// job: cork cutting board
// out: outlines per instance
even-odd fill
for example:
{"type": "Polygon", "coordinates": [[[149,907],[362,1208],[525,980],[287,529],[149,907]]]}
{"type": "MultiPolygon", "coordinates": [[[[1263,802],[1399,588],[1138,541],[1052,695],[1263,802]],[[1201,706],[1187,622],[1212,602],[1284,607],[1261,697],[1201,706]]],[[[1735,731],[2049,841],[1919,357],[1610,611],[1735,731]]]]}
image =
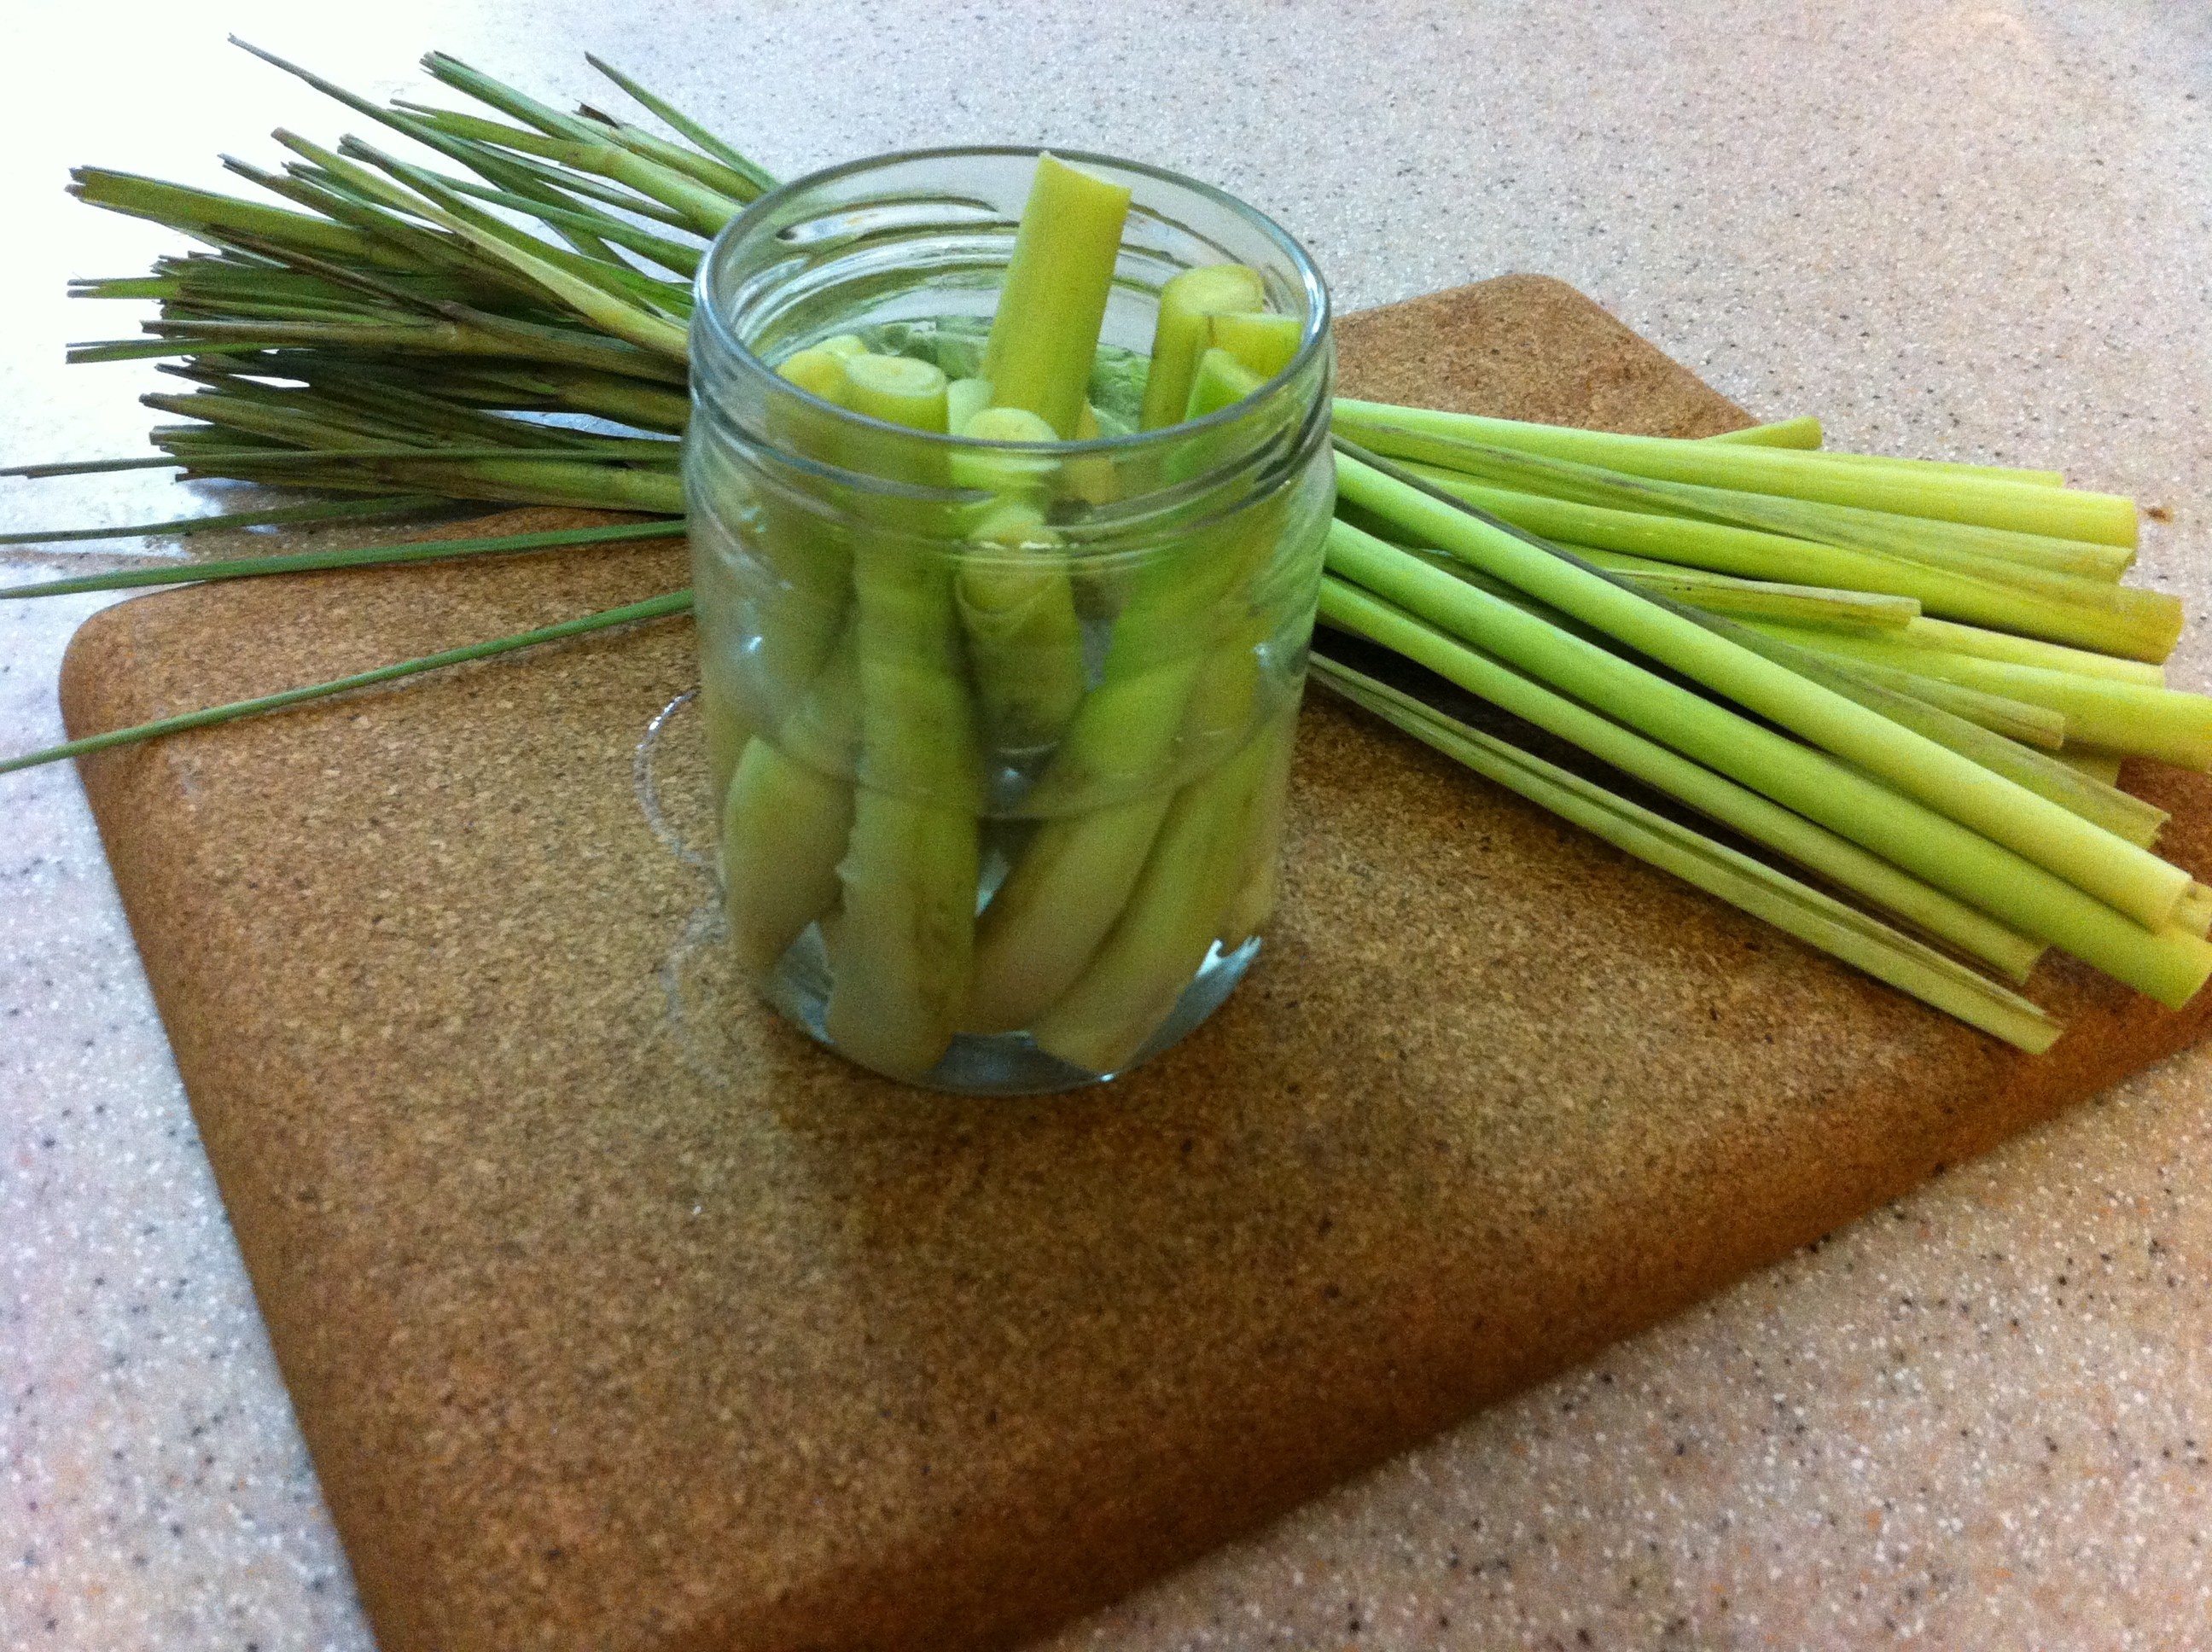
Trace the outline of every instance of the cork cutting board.
{"type": "MultiPolygon", "coordinates": [[[[2073,1028],[2049,1058],[2024,1059],[1618,855],[1314,692],[1302,728],[1283,908],[1259,966],[1211,1024],[1117,1085],[1039,1101],[963,1101],[901,1089],[841,1065],[732,991],[712,944],[708,879],[673,850],[703,802],[696,731],[678,710],[641,758],[647,723],[695,679],[680,621],[90,761],[84,777],[301,1424],[385,1652],[987,1646],[1010,1643],[1118,1593],[1692,1299],[2197,1036],[2212,1006],[2176,1016],[2055,963],[2033,987],[2073,1028]],[[642,769],[659,802],[659,835],[633,786],[642,769]]],[[[158,594],[101,613],[74,642],[63,684],[73,734],[325,676],[642,597],[684,581],[679,551],[664,544],[158,594]]],[[[1360,394],[1630,429],[1700,434],[1745,416],[1566,287],[1516,276],[1346,320],[1343,380],[1360,394]]],[[[2144,788],[2174,814],[2171,852],[2212,875],[2212,781],[2163,774],[2144,788]]]]}

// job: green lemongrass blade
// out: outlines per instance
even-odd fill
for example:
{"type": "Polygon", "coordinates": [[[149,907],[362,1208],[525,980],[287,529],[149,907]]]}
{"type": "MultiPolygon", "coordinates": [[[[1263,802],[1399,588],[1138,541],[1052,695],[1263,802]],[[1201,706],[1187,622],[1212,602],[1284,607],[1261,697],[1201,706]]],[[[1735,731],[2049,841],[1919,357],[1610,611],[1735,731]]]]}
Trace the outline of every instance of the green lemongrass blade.
{"type": "MultiPolygon", "coordinates": [[[[1607,483],[1578,480],[1571,484],[1595,498],[1555,497],[1488,483],[1417,464],[1410,468],[1425,479],[1519,527],[1559,542],[1586,544],[1740,576],[1912,597],[1930,614],[2151,661],[2165,658],[2179,635],[2179,604],[2154,611],[2121,611],[2061,601],[2018,585],[1873,551],[1670,513],[1668,484],[1624,477],[1607,483]]],[[[1555,477],[1595,477],[1601,473],[1524,455],[1525,464],[1555,477]]]]}
{"type": "Polygon", "coordinates": [[[1641,589],[1657,592],[1690,605],[1736,617],[1763,617],[1790,623],[1830,626],[1885,635],[1902,632],[1920,613],[1920,603],[1911,598],[1791,583],[1754,580],[1677,567],[1562,540],[1560,547],[1641,589]]]}
{"type": "Polygon", "coordinates": [[[117,526],[49,531],[33,530],[0,534],[0,545],[91,541],[120,538],[184,536],[226,529],[356,519],[422,509],[444,502],[441,495],[415,493],[369,500],[329,501],[117,526]]]}
{"type": "Polygon", "coordinates": [[[1944,472],[1924,477],[1884,466],[1838,464],[1825,454],[1629,435],[1340,399],[1336,405],[1340,419],[1362,428],[1390,427],[1522,449],[1659,479],[1727,490],[1747,491],[2037,535],[2131,548],[2136,543],[2136,506],[2128,497],[1944,472]]]}
{"type": "Polygon", "coordinates": [[[1900,640],[1914,646],[2157,687],[2166,686],[2166,672],[2160,665],[1923,616],[1905,628],[1900,640]]]}
{"type": "Polygon", "coordinates": [[[622,262],[554,247],[530,233],[477,208],[454,191],[440,175],[403,161],[356,138],[343,139],[340,152],[347,157],[367,161],[419,197],[416,209],[497,256],[518,255],[549,266],[617,300],[654,311],[688,314],[690,302],[684,284],[650,276],[622,262]]]}
{"type": "Polygon", "coordinates": [[[295,244],[324,254],[375,264],[391,264],[395,253],[362,232],[342,224],[211,191],[171,184],[135,174],[89,167],[72,169],[70,192],[89,204],[128,216],[147,219],[191,234],[240,230],[276,245],[295,244]]]}
{"type": "MultiPolygon", "coordinates": [[[[482,258],[464,242],[412,221],[414,210],[402,200],[376,197],[325,171],[289,167],[285,173],[271,173],[232,157],[224,157],[225,167],[284,197],[307,206],[392,250],[388,262],[403,270],[441,271],[523,298],[536,297],[535,289],[515,275],[482,258]]],[[[222,244],[232,247],[266,248],[293,261],[281,244],[238,232],[226,234],[222,244]]],[[[275,136],[283,143],[289,135],[280,131],[275,136]]]]}
{"type": "Polygon", "coordinates": [[[415,542],[397,545],[368,546],[258,557],[224,558],[161,564],[2,589],[0,599],[18,599],[157,586],[183,585],[352,568],[391,566],[478,556],[514,554],[580,545],[677,537],[685,531],[681,518],[641,524],[623,524],[493,537],[415,542]]]}
{"type": "Polygon", "coordinates": [[[594,173],[585,173],[562,165],[556,157],[577,153],[577,147],[564,141],[399,99],[393,106],[436,129],[450,141],[468,145],[475,151],[495,155],[504,169],[533,179],[541,187],[570,197],[581,196],[678,228],[694,230],[688,215],[594,173]]]}
{"type": "MultiPolygon", "coordinates": [[[[681,479],[674,471],[628,468],[617,465],[509,463],[502,459],[445,463],[435,461],[361,461],[357,467],[366,476],[394,485],[434,489],[442,498],[568,507],[675,516],[683,513],[684,506],[681,479]]],[[[319,475],[316,485],[328,485],[319,475]]]]}
{"type": "Polygon", "coordinates": [[[582,279],[547,256],[550,247],[533,253],[519,243],[527,238],[483,214],[453,211],[436,202],[379,178],[375,173],[281,131],[278,139],[367,190],[441,224],[483,253],[507,264],[586,319],[633,344],[679,361],[689,357],[684,328],[643,309],[601,284],[582,279]]]}
{"type": "Polygon", "coordinates": [[[688,589],[556,624],[414,659],[321,683],[169,717],[127,728],[76,739],[22,756],[0,761],[0,773],[11,772],[162,736],[284,709],[320,698],[617,626],[689,611],[693,598],[688,589]]]}
{"type": "Polygon", "coordinates": [[[2160,687],[1873,639],[1825,636],[1790,630],[1789,640],[1827,653],[2049,708],[2065,715],[2069,738],[2095,748],[2141,756],[2189,768],[2212,769],[2212,697],[2160,687]]]}
{"type": "Polygon", "coordinates": [[[1702,812],[2019,981],[2024,981],[2044,950],[1972,904],[1934,887],[1838,834],[1573,701],[1338,577],[1329,574],[1322,582],[1322,616],[1328,624],[1374,641],[1702,812]]]}
{"type": "Polygon", "coordinates": [[[1802,416],[1784,420],[1756,424],[1710,435],[1702,439],[1709,442],[1770,446],[1791,449],[1820,450],[1825,437],[1820,419],[1811,416],[1802,416]]]}
{"type": "MultiPolygon", "coordinates": [[[[2168,929],[2148,929],[2039,865],[1844,763],[1451,577],[1340,520],[1329,532],[1329,569],[1592,707],[1868,848],[2033,938],[2047,941],[2173,1008],[2187,1002],[2212,973],[2212,945],[2168,929]]],[[[1452,662],[1422,660],[1449,677],[1452,662]]]]}
{"type": "Polygon", "coordinates": [[[1375,456],[1351,451],[1339,440],[1339,493],[1414,531],[1451,553],[1719,692],[2008,848],[2154,929],[2164,924],[2190,879],[2179,868],[1930,738],[1807,679],[1716,631],[1726,623],[1680,611],[1615,585],[1605,576],[1375,456]]]}
{"type": "Polygon", "coordinates": [[[579,111],[580,117],[602,129],[606,137],[638,155],[690,179],[723,198],[743,204],[755,199],[762,191],[750,177],[735,171],[712,157],[698,154],[586,105],[579,111]]]}
{"type": "Polygon", "coordinates": [[[2046,1052],[2063,1029],[2034,1003],[1982,977],[1950,957],[1803,884],[1497,738],[1390,696],[1385,686],[1325,660],[1316,661],[1322,683],[1435,749],[1606,841],[1949,1015],[2032,1054],[2046,1052]]]}
{"type": "Polygon", "coordinates": [[[684,137],[750,183],[757,194],[776,188],[777,180],[721,138],[600,58],[587,52],[587,63],[684,137]]]}
{"type": "Polygon", "coordinates": [[[448,459],[497,458],[531,460],[575,459],[578,451],[573,447],[533,450],[501,446],[426,449],[418,445],[386,446],[347,448],[287,450],[270,447],[236,447],[184,455],[174,453],[150,457],[25,465],[0,470],[0,477],[21,477],[32,479],[147,469],[188,467],[234,459],[258,464],[316,463],[336,459],[386,459],[430,456],[448,459]]]}
{"type": "Polygon", "coordinates": [[[574,149],[557,157],[568,164],[612,177],[683,213],[693,228],[711,237],[742,209],[743,203],[667,166],[623,149],[587,122],[540,104],[447,54],[434,52],[421,60],[423,67],[435,78],[551,136],[568,140],[574,149]]]}
{"type": "Polygon", "coordinates": [[[605,215],[532,199],[512,191],[448,177],[443,180],[448,189],[532,216],[556,228],[571,230],[625,247],[688,279],[696,275],[703,250],[670,240],[605,215]]]}
{"type": "Polygon", "coordinates": [[[344,142],[347,153],[362,156],[390,172],[446,212],[477,232],[648,313],[685,319],[693,306],[686,282],[672,280],[639,270],[607,246],[559,247],[472,204],[437,174],[410,166],[350,137],[344,142]]]}
{"type": "MultiPolygon", "coordinates": [[[[674,246],[603,215],[571,212],[559,203],[530,197],[549,192],[528,173],[479,146],[448,136],[430,123],[401,111],[374,103],[234,35],[230,42],[306,82],[349,107],[478,170],[500,188],[493,198],[543,219],[591,256],[605,256],[602,238],[630,246],[675,270],[683,266],[659,257],[659,252],[674,246]],[[636,246],[626,237],[638,236],[653,246],[636,246]]],[[[476,186],[447,179],[448,185],[472,193],[476,186]]],[[[696,253],[692,269],[682,269],[687,276],[696,270],[696,253]]]]}
{"type": "Polygon", "coordinates": [[[179,283],[173,278],[160,276],[105,278],[71,277],[67,284],[70,297],[92,299],[161,300],[175,296],[182,290],[179,283]]]}

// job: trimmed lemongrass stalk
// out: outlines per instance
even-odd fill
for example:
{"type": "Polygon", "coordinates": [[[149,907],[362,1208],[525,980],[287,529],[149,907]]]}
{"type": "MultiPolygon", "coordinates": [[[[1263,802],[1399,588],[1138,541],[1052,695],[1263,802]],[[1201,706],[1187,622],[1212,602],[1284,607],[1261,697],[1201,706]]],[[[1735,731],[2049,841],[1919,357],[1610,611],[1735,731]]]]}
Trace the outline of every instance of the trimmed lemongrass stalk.
{"type": "Polygon", "coordinates": [[[1222,313],[1207,316],[1206,341],[1211,348],[1224,349],[1264,382],[1285,370],[1294,360],[1302,342],[1303,325],[1297,317],[1264,311],[1222,313]]]}
{"type": "Polygon", "coordinates": [[[1227,613],[1273,553],[1285,513],[1270,507],[1244,513],[1251,519],[1148,553],[1115,619],[1097,683],[1085,697],[1045,772],[1024,802],[1044,817],[981,919],[968,1029],[986,1033],[1024,1028],[1074,986],[1133,894],[1175,793],[1170,787],[1179,747],[1232,726],[1239,708],[1249,708],[1250,681],[1229,665],[1231,654],[1249,652],[1249,619],[1227,613]],[[1226,695],[1227,708],[1198,696],[1226,695]]]}
{"type": "Polygon", "coordinates": [[[2024,981],[2044,950],[1976,907],[1926,883],[1826,828],[1585,707],[1340,578],[1330,575],[1322,584],[1322,614],[1326,623],[1375,641],[1653,787],[2019,981],[2024,981]]]}
{"type": "Polygon", "coordinates": [[[2132,550],[1806,501],[1646,477],[1511,448],[1491,446],[1387,427],[1346,426],[1348,434],[1378,438],[1377,452],[1468,474],[1497,485],[1716,520],[1802,538],[1860,549],[2014,585],[2085,604],[2126,608],[2154,593],[2118,594],[2112,586],[2133,560],[2132,550]]]}
{"type": "Polygon", "coordinates": [[[2121,613],[2066,603],[2011,583],[1952,571],[1877,552],[1820,543],[1760,530],[1659,513],[1648,492],[1664,484],[1637,484],[1631,478],[1607,490],[1632,509],[1499,488],[1418,465],[1417,474],[1509,523],[1557,542],[1589,545],[1746,578],[1816,585],[1913,598],[1931,615],[2150,661],[2165,658],[2179,634],[2179,604],[2155,612],[2121,613]]]}
{"type": "Polygon", "coordinates": [[[1218,939],[1224,953],[1235,951],[1258,934],[1273,915],[1279,887],[1283,835],[1288,811],[1288,778],[1295,749],[1297,719],[1294,707],[1263,737],[1273,740],[1277,749],[1269,769],[1261,781],[1261,810],[1255,817],[1236,894],[1218,926],[1218,939]]]}
{"type": "Polygon", "coordinates": [[[164,718],[126,728],[80,738],[48,749],[0,761],[0,774],[164,736],[277,711],[354,689],[366,688],[499,654],[616,627],[688,612],[692,604],[691,592],[684,590],[529,631],[420,657],[320,683],[164,718]]]}
{"type": "Polygon", "coordinates": [[[721,831],[726,911],[738,963],[754,982],[764,981],[806,926],[836,905],[840,894],[839,864],[855,823],[854,787],[849,780],[799,762],[769,739],[756,736],[745,742],[726,792],[721,831]]]}
{"type": "MultiPolygon", "coordinates": [[[[1607,570],[1616,581],[1725,635],[2047,796],[2053,783],[2070,789],[2076,780],[2069,770],[2046,778],[2032,766],[2039,758],[2015,749],[2014,742],[2055,751],[2065,744],[2066,720],[2049,708],[1854,660],[1839,671],[1838,659],[1800,648],[1774,647],[1787,628],[1741,631],[1730,627],[1729,618],[1607,570]],[[2031,766],[2018,773],[2015,762],[2031,766]]],[[[1443,552],[1408,547],[1425,561],[1557,623],[1574,624],[1544,604],[1443,552]]],[[[1576,547],[1561,545],[1557,549],[1576,555],[1576,547]]]]}
{"type": "Polygon", "coordinates": [[[2124,762],[2120,754],[2100,751],[2087,747],[2068,747],[2053,755],[2057,759],[2086,777],[2104,786],[2117,788],[2124,762]]]}
{"type": "Polygon", "coordinates": [[[2069,738],[2095,748],[2145,756],[2197,771],[2212,768],[2212,697],[2145,684],[1874,639],[1772,627],[1762,623],[1759,629],[1821,652],[2048,708],[2064,715],[2069,738]]]}
{"type": "Polygon", "coordinates": [[[2165,923],[2189,882],[2187,872],[1974,762],[1721,635],[1478,513],[1466,505],[1340,450],[1337,472],[1340,495],[1425,537],[1441,548],[1704,684],[1875,775],[2154,929],[2165,923]]]}
{"type": "Polygon", "coordinates": [[[2035,862],[1835,758],[1788,738],[1432,568],[1403,551],[1341,524],[1331,531],[1330,569],[1662,742],[1845,836],[2036,939],[2045,940],[2172,1008],[2188,1002],[2212,972],[2212,946],[2169,928],[2153,931],[2035,862]]]}
{"type": "Polygon", "coordinates": [[[1208,343],[1210,319],[1218,313],[1261,312],[1266,306],[1265,286],[1257,270],[1243,264],[1226,264],[1184,270],[1162,287],[1139,427],[1150,431],[1183,421],[1200,359],[1208,343]]]}
{"type": "Polygon", "coordinates": [[[1559,546],[1640,589],[1658,593],[1695,607],[1738,618],[1765,618],[1784,623],[1887,635],[1903,631],[1920,613],[1920,604],[1911,598],[1790,583],[1746,580],[1561,541],[1559,546]]]}
{"type": "Polygon", "coordinates": [[[1799,645],[1805,633],[1734,626],[1726,635],[1793,671],[1835,689],[2138,847],[2150,849],[2169,817],[2167,813],[2056,760],[2071,729],[2062,715],[2051,725],[2037,725],[2035,714],[2046,709],[1799,645]],[[1833,668],[1840,663],[1848,668],[1839,676],[1833,668]]]}
{"type": "Polygon", "coordinates": [[[1761,423],[1709,435],[1700,440],[1714,443],[1750,445],[1796,450],[1820,450],[1825,435],[1820,420],[1814,416],[1802,416],[1788,419],[1761,423]]]}
{"type": "Polygon", "coordinates": [[[952,380],[947,386],[947,422],[949,434],[964,435],[972,419],[992,406],[994,389],[989,380],[972,377],[952,380]]]}
{"type": "Polygon", "coordinates": [[[681,537],[684,524],[678,519],[512,535],[360,547],[263,557],[243,557],[175,562],[0,590],[1,600],[147,586],[182,586],[223,580],[353,568],[382,567],[480,556],[519,554],[580,545],[681,537]]]}
{"type": "Polygon", "coordinates": [[[2160,665],[1924,616],[1907,624],[1901,640],[1912,644],[1968,655],[2159,687],[2166,686],[2166,673],[2160,665]]]}
{"type": "Polygon", "coordinates": [[[2047,1051],[2063,1029],[2034,1003],[1995,985],[1942,954],[1807,885],[1497,738],[1453,721],[1369,678],[1325,660],[1316,660],[1323,683],[1427,744],[1653,866],[1669,872],[1944,1012],[2033,1054],[2047,1051]]]}
{"type": "MultiPolygon", "coordinates": [[[[953,459],[954,484],[994,495],[969,532],[973,549],[963,555],[953,585],[975,684],[979,718],[986,745],[1003,752],[1035,752],[1050,745],[1066,728],[1084,694],[1082,636],[1063,548],[1045,521],[1057,459],[1019,452],[962,452],[953,459]]],[[[1057,439],[1048,422],[1026,410],[1000,407],[975,414],[962,434],[972,440],[1048,444],[1057,439]]]]}
{"type": "Polygon", "coordinates": [[[2136,507],[2130,498],[1948,472],[1920,477],[1888,466],[1841,464],[1824,454],[1621,434],[1342,399],[1335,404],[1340,422],[1365,429],[1385,427],[1527,451],[1657,479],[1717,489],[1752,492],[2060,538],[2132,548],[2136,539],[2136,507]]]}
{"type": "Polygon", "coordinates": [[[1260,792],[1276,760],[1276,741],[1255,737],[1243,750],[1176,793],[1124,909],[1074,985],[1033,1023],[1031,1033],[1039,1048],[1086,1072],[1111,1075],[1135,1056],[1170,1012],[1213,945],[1223,920],[1241,890],[1249,853],[1263,808],[1260,792]]]}
{"type": "Polygon", "coordinates": [[[1092,176],[1041,154],[988,337],[981,377],[991,381],[995,404],[1027,410],[1042,417],[1061,440],[1074,438],[1092,367],[1131,197],[1129,189],[1092,176]]]}
{"type": "Polygon", "coordinates": [[[2203,938],[2212,934],[2212,889],[2202,884],[2194,886],[2178,908],[2175,918],[2176,924],[2188,932],[2203,938]]]}
{"type": "Polygon", "coordinates": [[[1243,364],[1237,357],[1224,349],[1208,347],[1201,355],[1194,374],[1183,418],[1192,422],[1230,407],[1261,388],[1266,377],[1243,364]]]}
{"type": "Polygon", "coordinates": [[[1824,450],[1824,458],[1848,465],[1864,467],[1888,467],[1907,476],[1918,476],[1940,479],[1947,476],[1975,477],[2044,487],[2062,488],[2066,485],[2063,473],[2055,470],[2007,466],[1824,450]]]}
{"type": "MultiPolygon", "coordinates": [[[[843,896],[824,1026],[832,1042],[858,1061],[892,1075],[918,1081],[943,1058],[969,994],[980,859],[980,776],[973,719],[960,654],[951,569],[932,547],[934,511],[891,503],[877,531],[861,528],[852,548],[860,701],[861,758],[851,835],[838,871],[843,896]]],[[[911,358],[868,355],[846,358],[852,410],[921,433],[945,433],[946,378],[937,367],[911,358]]],[[[903,483],[942,486],[930,459],[916,452],[910,463],[887,443],[875,453],[856,440],[851,468],[903,483]]]]}

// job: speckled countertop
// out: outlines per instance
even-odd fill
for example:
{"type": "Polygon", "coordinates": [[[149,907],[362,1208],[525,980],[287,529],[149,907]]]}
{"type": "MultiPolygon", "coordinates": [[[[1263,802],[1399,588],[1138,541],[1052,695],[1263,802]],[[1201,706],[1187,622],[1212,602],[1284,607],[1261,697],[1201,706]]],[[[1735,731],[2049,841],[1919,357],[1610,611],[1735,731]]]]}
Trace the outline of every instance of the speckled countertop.
{"type": "MultiPolygon", "coordinates": [[[[60,342],[128,330],[59,296],[68,275],[129,273],[171,238],[64,202],[63,170],[82,160],[216,182],[217,150],[263,155],[269,126],[334,132],[338,112],[220,43],[233,29],[381,95],[408,88],[413,56],[437,45],[539,91],[584,94],[592,49],[691,107],[786,176],[868,150],[956,141],[1048,141],[1138,155],[1222,181],[1304,237],[1351,307],[1518,268],[1564,276],[1755,411],[1824,414],[1839,446],[2051,465],[2156,505],[2142,575],[2212,610],[2205,523],[2212,496],[2212,10],[2177,3],[1538,0],[1475,5],[845,6],[392,0],[326,21],[278,0],[13,3],[0,13],[0,200],[10,233],[0,273],[0,452],[15,459],[131,451],[149,369],[60,367],[60,342]]],[[[2212,1618],[2212,1050],[2179,1059],[1082,1625],[1054,1647],[1856,1646],[1891,1637],[1942,1644],[2101,1648],[2207,1644],[2212,1618]]],[[[0,1646],[114,1652],[369,1646],[74,775],[50,768],[0,782],[0,1646]]],[[[0,610],[0,750],[57,739],[55,666],[91,598],[0,610]]],[[[144,475],[0,487],[0,526],[130,521],[218,507],[144,475]]],[[[9,552],[2,583],[107,550],[9,552]]],[[[2184,646],[2176,681],[2212,688],[2209,630],[2184,646]]]]}

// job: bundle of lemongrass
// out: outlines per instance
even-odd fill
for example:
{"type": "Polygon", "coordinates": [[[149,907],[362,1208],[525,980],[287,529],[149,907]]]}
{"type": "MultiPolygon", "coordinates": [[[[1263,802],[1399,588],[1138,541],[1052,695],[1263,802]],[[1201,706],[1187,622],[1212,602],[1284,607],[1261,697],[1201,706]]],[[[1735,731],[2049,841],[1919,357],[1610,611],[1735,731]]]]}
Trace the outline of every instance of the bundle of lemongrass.
{"type": "MultiPolygon", "coordinates": [[[[2166,689],[2159,669],[2181,625],[2172,598],[2118,585],[2134,543],[2130,501],[2063,488],[2055,474],[1817,452],[1818,426],[1803,420],[1703,442],[1621,437],[1344,401],[1338,405],[1340,499],[1321,616],[1516,714],[1817,876],[1816,888],[1446,715],[1324,653],[1322,680],[1498,781],[1905,991],[2028,1049],[2046,1048],[2057,1025],[1983,970],[2019,982],[2051,944],[2172,1005],[2186,1001],[2212,971],[2212,895],[2149,852],[2164,817],[2113,785],[2121,756],[2212,767],[2212,701],[2166,689]]],[[[708,238],[773,182],[744,157],[645,89],[593,62],[677,134],[666,138],[592,109],[564,114],[441,55],[428,70],[505,119],[402,102],[382,107],[279,64],[460,171],[409,161],[352,137],[330,150],[285,131],[281,173],[228,162],[284,207],[94,168],[75,174],[86,201],[179,228],[211,250],[161,260],[149,276],[79,282],[82,296],[156,301],[147,337],[77,347],[73,361],[163,357],[191,391],[146,399],[186,421],[153,431],[160,457],[18,467],[26,477],[152,465],[349,497],[33,541],[403,513],[453,499],[565,505],[661,515],[637,525],[155,566],[0,592],[12,597],[520,551],[670,532],[683,506],[676,463],[686,417],[688,284],[708,238]]],[[[684,592],[309,688],[100,735],[0,763],[13,769],[685,608],[684,592]]],[[[1254,387],[1234,374],[1206,392],[1209,407],[1254,387]]]]}

